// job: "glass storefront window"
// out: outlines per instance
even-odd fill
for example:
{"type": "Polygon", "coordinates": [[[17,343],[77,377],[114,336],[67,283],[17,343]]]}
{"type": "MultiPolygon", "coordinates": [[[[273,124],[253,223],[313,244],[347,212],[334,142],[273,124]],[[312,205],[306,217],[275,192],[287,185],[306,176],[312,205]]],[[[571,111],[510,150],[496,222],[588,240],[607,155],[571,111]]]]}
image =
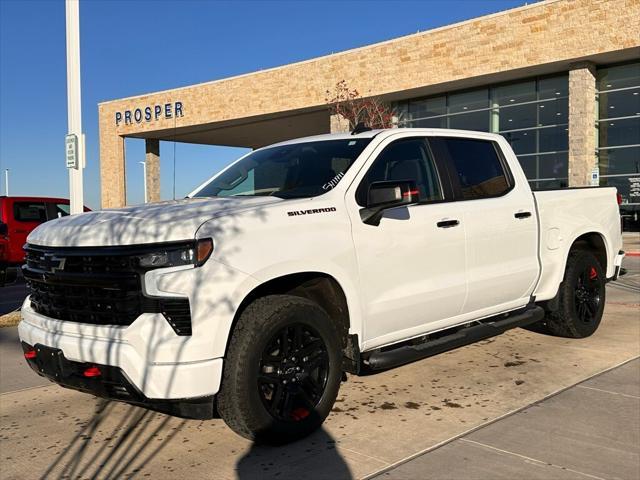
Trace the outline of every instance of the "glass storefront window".
{"type": "Polygon", "coordinates": [[[490,113],[488,109],[483,111],[473,112],[468,114],[450,115],[449,117],[449,124],[448,128],[457,129],[472,130],[488,132],[490,131],[490,113]]]}
{"type": "Polygon", "coordinates": [[[531,81],[497,87],[492,89],[492,102],[494,106],[506,106],[519,103],[535,101],[536,99],[536,84],[535,79],[531,81]]]}
{"type": "Polygon", "coordinates": [[[447,113],[446,98],[445,96],[417,101],[409,103],[409,114],[412,119],[420,119],[439,115],[443,115],[447,113]]]}
{"type": "Polygon", "coordinates": [[[538,100],[564,97],[568,97],[568,76],[559,76],[557,77],[543,78],[538,80],[538,100]]]}
{"type": "Polygon", "coordinates": [[[549,178],[540,175],[552,175],[557,183],[565,183],[568,176],[567,162],[568,138],[568,75],[534,79],[423,99],[408,100],[399,105],[401,116],[400,126],[431,128],[452,128],[500,133],[509,141],[522,164],[528,179],[533,180],[543,179],[548,189],[551,184],[549,178]]]}
{"type": "Polygon", "coordinates": [[[542,126],[564,124],[568,124],[568,98],[562,98],[556,100],[543,102],[537,105],[538,109],[538,126],[542,126]]]}
{"type": "Polygon", "coordinates": [[[634,63],[630,64],[600,69],[598,70],[597,89],[600,92],[617,89],[631,87],[636,87],[640,86],[640,63],[634,63]]]}
{"type": "Polygon", "coordinates": [[[489,96],[488,89],[482,89],[473,91],[458,93],[449,95],[449,113],[461,113],[467,111],[477,110],[489,107],[489,96]]]}
{"type": "Polygon", "coordinates": [[[630,118],[599,121],[599,147],[602,148],[617,146],[636,145],[640,144],[640,115],[630,118]]]}
{"type": "Polygon", "coordinates": [[[617,118],[640,115],[640,88],[634,89],[619,90],[612,92],[604,92],[599,94],[598,103],[599,119],[617,118]]]}
{"type": "Polygon", "coordinates": [[[626,148],[608,149],[599,150],[599,161],[600,175],[608,175],[635,174],[640,175],[640,146],[626,148]]]}
{"type": "Polygon", "coordinates": [[[600,185],[605,186],[612,186],[617,188],[622,197],[621,211],[623,220],[623,229],[638,229],[640,225],[640,62],[614,66],[599,69],[597,73],[598,131],[598,161],[600,173],[600,185]]]}
{"type": "Polygon", "coordinates": [[[533,103],[504,108],[496,111],[500,114],[498,115],[499,123],[499,131],[511,130],[536,127],[538,122],[537,117],[538,104],[533,103]]]}

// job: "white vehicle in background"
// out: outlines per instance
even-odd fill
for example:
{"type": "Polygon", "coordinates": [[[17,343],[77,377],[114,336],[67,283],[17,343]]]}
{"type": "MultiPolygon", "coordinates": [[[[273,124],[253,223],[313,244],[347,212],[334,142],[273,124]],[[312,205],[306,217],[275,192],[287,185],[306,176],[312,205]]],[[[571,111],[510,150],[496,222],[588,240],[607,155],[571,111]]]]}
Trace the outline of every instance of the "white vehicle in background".
{"type": "Polygon", "coordinates": [[[48,222],[29,234],[24,272],[33,290],[24,303],[19,331],[26,358],[35,371],[64,386],[190,418],[211,418],[218,412],[232,429],[247,438],[280,443],[302,437],[320,426],[332,408],[344,374],[387,369],[522,326],[532,325],[551,334],[574,338],[588,337],[598,329],[605,303],[605,282],[617,277],[623,257],[619,215],[615,188],[587,188],[532,192],[514,153],[502,136],[477,132],[429,129],[395,129],[320,136],[290,141],[252,151],[203,184],[184,200],[85,213],[48,222]]]}

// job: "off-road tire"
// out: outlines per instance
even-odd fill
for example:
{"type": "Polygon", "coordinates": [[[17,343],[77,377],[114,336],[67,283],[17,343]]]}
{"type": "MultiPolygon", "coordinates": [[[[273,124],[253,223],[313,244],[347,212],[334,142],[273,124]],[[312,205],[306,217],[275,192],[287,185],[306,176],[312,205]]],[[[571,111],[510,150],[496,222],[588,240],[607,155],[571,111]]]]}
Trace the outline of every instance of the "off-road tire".
{"type": "Polygon", "coordinates": [[[561,337],[572,338],[584,338],[593,334],[599,326],[604,311],[606,291],[605,286],[606,274],[596,257],[590,251],[577,249],[570,252],[567,262],[564,278],[559,288],[558,295],[559,295],[558,310],[547,313],[542,323],[533,326],[532,330],[561,337]],[[581,283],[580,276],[584,278],[585,274],[592,277],[589,283],[593,285],[590,289],[597,297],[597,302],[593,299],[588,300],[589,306],[584,307],[578,306],[578,296],[581,283]],[[588,319],[581,318],[580,308],[588,308],[588,319]]]}
{"type": "MultiPolygon", "coordinates": [[[[321,307],[308,299],[287,295],[270,295],[255,300],[243,311],[233,331],[224,365],[222,384],[217,400],[219,414],[231,429],[245,438],[266,444],[284,444],[306,436],[319,428],[330,412],[338,393],[342,376],[341,361],[342,357],[341,344],[335,324],[321,307]],[[278,418],[268,409],[258,379],[262,373],[264,353],[283,330],[294,329],[301,325],[307,332],[312,331],[324,342],[323,359],[325,384],[316,406],[303,414],[303,418],[292,417],[290,421],[278,418]]],[[[299,377],[299,385],[292,385],[290,380],[286,388],[303,387],[299,377]]],[[[293,341],[289,352],[286,356],[294,354],[293,341]]],[[[282,351],[277,355],[283,356],[282,351]]]]}

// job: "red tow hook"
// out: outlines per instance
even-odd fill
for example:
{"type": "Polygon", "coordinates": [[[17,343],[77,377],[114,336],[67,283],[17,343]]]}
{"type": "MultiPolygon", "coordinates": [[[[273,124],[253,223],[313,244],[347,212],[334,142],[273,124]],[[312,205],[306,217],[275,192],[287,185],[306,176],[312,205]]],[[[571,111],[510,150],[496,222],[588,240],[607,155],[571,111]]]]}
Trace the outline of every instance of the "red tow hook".
{"type": "Polygon", "coordinates": [[[30,349],[32,350],[25,351],[24,354],[25,359],[30,360],[32,360],[36,358],[36,350],[34,349],[30,349]]]}
{"type": "Polygon", "coordinates": [[[85,369],[82,376],[90,378],[97,377],[101,376],[101,372],[99,368],[95,366],[93,366],[85,369]]]}

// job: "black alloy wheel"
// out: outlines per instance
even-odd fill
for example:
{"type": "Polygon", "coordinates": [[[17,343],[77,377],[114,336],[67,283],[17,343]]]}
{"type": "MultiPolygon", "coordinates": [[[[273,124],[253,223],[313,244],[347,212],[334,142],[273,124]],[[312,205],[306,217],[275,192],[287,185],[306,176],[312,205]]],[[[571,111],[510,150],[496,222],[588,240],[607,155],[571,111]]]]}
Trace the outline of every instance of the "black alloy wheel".
{"type": "Polygon", "coordinates": [[[257,380],[261,400],[271,415],[277,420],[298,422],[306,418],[317,408],[326,388],[329,372],[329,355],[323,339],[311,326],[297,323],[285,326],[272,337],[262,353],[257,380]]]}
{"type": "Polygon", "coordinates": [[[592,323],[596,318],[600,308],[601,298],[600,292],[601,288],[600,284],[601,282],[596,265],[586,265],[578,275],[574,292],[574,303],[577,315],[580,321],[586,324],[592,323]]]}
{"type": "Polygon", "coordinates": [[[302,297],[287,295],[270,295],[253,300],[243,311],[233,331],[224,364],[222,384],[216,400],[218,411],[229,427],[244,437],[257,442],[278,445],[290,442],[308,435],[319,428],[332,409],[338,393],[342,377],[342,342],[335,322],[317,303],[302,297]]]}

